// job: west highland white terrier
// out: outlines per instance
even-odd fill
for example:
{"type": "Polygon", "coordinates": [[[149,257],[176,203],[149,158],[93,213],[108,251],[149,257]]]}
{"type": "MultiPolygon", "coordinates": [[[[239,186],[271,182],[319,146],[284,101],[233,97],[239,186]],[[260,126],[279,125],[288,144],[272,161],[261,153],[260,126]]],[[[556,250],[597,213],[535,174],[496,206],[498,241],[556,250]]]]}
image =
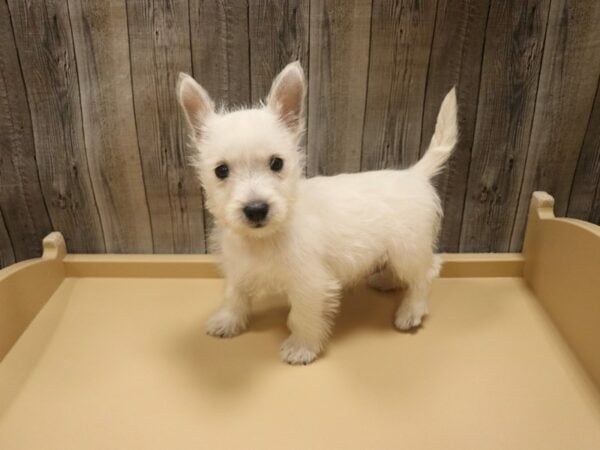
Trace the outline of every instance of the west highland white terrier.
{"type": "Polygon", "coordinates": [[[427,299],[432,281],[438,275],[440,263],[434,252],[442,215],[441,202],[430,180],[443,168],[457,141],[457,110],[455,90],[451,90],[442,103],[433,137],[426,153],[416,164],[405,170],[384,170],[306,179],[304,175],[304,155],[300,147],[304,126],[303,108],[306,86],[302,66],[296,62],[287,65],[275,79],[265,103],[255,108],[231,111],[217,110],[207,92],[190,76],[180,73],[177,95],[191,129],[194,148],[194,164],[206,192],[206,204],[215,219],[214,241],[220,254],[225,283],[223,304],[207,322],[207,334],[220,337],[232,337],[245,330],[249,321],[251,299],[264,295],[285,294],[291,307],[287,322],[291,334],[282,344],[280,354],[283,361],[293,364],[309,364],[322,352],[332,329],[332,322],[339,307],[342,288],[367,276],[371,286],[382,291],[405,287],[405,296],[395,315],[395,326],[402,331],[417,327],[427,313],[427,299]]]}

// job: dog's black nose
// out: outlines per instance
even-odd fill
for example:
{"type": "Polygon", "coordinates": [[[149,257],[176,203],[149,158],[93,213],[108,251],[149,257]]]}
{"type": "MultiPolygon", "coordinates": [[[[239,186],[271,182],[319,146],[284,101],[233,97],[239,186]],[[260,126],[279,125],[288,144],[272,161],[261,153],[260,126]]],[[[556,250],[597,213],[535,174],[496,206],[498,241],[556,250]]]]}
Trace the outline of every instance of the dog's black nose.
{"type": "Polygon", "coordinates": [[[258,223],[264,220],[267,215],[269,210],[269,206],[267,203],[260,201],[255,201],[246,205],[243,209],[245,215],[249,221],[254,223],[258,223]]]}

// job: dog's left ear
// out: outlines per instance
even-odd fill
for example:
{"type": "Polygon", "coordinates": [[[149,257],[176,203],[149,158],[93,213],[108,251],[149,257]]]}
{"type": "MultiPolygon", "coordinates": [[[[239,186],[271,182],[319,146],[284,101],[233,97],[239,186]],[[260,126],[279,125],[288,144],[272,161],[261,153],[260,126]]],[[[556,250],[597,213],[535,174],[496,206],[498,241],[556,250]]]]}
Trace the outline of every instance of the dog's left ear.
{"type": "Polygon", "coordinates": [[[284,124],[292,131],[296,133],[302,130],[303,122],[303,108],[305,92],[305,81],[303,69],[298,61],[287,65],[274,80],[267,99],[267,105],[277,113],[284,124]]]}

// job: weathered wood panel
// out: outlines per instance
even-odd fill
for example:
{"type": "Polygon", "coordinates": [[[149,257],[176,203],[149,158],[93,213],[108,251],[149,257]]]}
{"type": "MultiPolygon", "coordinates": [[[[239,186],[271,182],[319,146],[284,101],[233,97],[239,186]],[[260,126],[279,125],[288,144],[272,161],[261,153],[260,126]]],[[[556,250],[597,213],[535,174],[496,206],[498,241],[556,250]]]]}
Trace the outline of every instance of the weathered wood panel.
{"type": "MultiPolygon", "coordinates": [[[[248,11],[249,17],[250,64],[251,98],[253,104],[257,104],[266,98],[270,89],[272,82],[282,68],[290,62],[299,60],[305,72],[305,77],[309,75],[308,53],[309,49],[309,0],[256,0],[250,2],[248,11]]],[[[307,138],[305,134],[300,145],[305,150],[307,138]]],[[[305,102],[305,112],[307,111],[308,93],[305,102]]],[[[308,120],[305,114],[305,128],[308,120]]]]}
{"type": "Polygon", "coordinates": [[[437,0],[427,0],[416,2],[406,0],[396,1],[373,0],[371,27],[371,38],[365,120],[362,143],[362,170],[405,167],[417,161],[419,156],[424,102],[428,67],[434,29],[437,0]]]}
{"type": "Polygon", "coordinates": [[[255,0],[249,2],[249,25],[251,98],[252,102],[256,103],[267,96],[273,80],[280,70],[288,63],[296,60],[300,61],[307,75],[309,70],[308,59],[309,25],[309,0],[255,0]]]}
{"type": "Polygon", "coordinates": [[[535,113],[519,203],[512,233],[510,251],[520,251],[523,239],[531,195],[534,190],[545,190],[555,197],[555,213],[561,217],[567,212],[570,190],[586,128],[594,100],[600,69],[600,2],[553,0],[551,5],[548,27],[552,32],[547,34],[541,71],[538,93],[535,103],[535,113]]]}
{"type": "Polygon", "coordinates": [[[371,15],[371,0],[330,1],[322,0],[313,0],[310,5],[310,65],[308,107],[307,172],[309,176],[321,174],[330,175],[342,172],[359,172],[361,163],[362,131],[364,120],[369,54],[369,43],[371,15]]]}
{"type": "MultiPolygon", "coordinates": [[[[191,41],[193,76],[209,93],[211,97],[217,104],[228,109],[251,104],[250,60],[250,49],[248,25],[248,0],[215,1],[207,0],[189,0],[190,18],[190,37],[191,41]]],[[[204,226],[207,237],[207,248],[210,252],[208,236],[213,228],[212,217],[209,212],[204,213],[204,226]]],[[[180,120],[183,124],[183,117],[180,112],[180,120]]]]}
{"type": "Polygon", "coordinates": [[[443,203],[444,213],[443,224],[438,247],[443,252],[458,252],[469,163],[471,155],[477,112],[479,86],[484,38],[489,9],[489,1],[475,0],[439,0],[427,79],[421,138],[421,155],[425,152],[433,134],[437,117],[442,100],[452,87],[456,85],[458,101],[459,140],[446,170],[438,176],[435,182],[443,203]]]}
{"type": "Polygon", "coordinates": [[[73,31],[81,94],[85,139],[91,176],[105,236],[106,247],[109,252],[153,252],[151,226],[143,181],[133,108],[126,10],[124,2],[97,2],[90,0],[69,0],[69,8],[73,31]]]}
{"type": "Polygon", "coordinates": [[[34,4],[17,0],[10,0],[9,5],[29,102],[38,170],[43,193],[54,229],[61,230],[65,237],[69,250],[76,252],[103,252],[105,248],[103,233],[90,180],[84,142],[77,70],[67,4],[59,0],[48,0],[34,4]]]}
{"type": "Polygon", "coordinates": [[[548,0],[514,0],[507,2],[492,2],[487,25],[476,123],[459,248],[463,251],[508,251],[514,218],[519,198],[534,111],[549,4],[548,0]]]}
{"type": "Polygon", "coordinates": [[[23,80],[13,34],[10,16],[7,3],[3,1],[0,5],[0,206],[4,219],[4,224],[10,235],[15,259],[21,260],[41,255],[41,240],[52,228],[42,195],[37,170],[32,128],[23,80]]]}
{"type": "Polygon", "coordinates": [[[591,208],[590,216],[589,217],[589,221],[596,224],[600,224],[600,182],[596,189],[596,194],[593,202],[591,208]]]}
{"type": "Polygon", "coordinates": [[[600,85],[598,85],[596,91],[593,109],[588,122],[585,137],[581,149],[579,159],[574,177],[567,214],[569,217],[573,217],[589,221],[600,224],[600,85]]]}
{"type": "Polygon", "coordinates": [[[307,170],[308,176],[407,166],[416,160],[428,146],[442,98],[454,84],[458,87],[460,136],[448,170],[436,179],[446,212],[439,247],[442,251],[502,251],[519,249],[531,190],[548,189],[556,198],[558,212],[600,223],[600,31],[600,3],[591,1],[537,0],[493,2],[489,0],[230,0],[128,0],[117,2],[40,0],[36,1],[5,0],[0,5],[0,266],[41,254],[41,238],[54,227],[64,233],[71,251],[202,252],[211,226],[210,214],[203,212],[202,190],[185,160],[189,149],[186,126],[176,104],[174,88],[178,71],[191,72],[218,103],[233,108],[263,99],[276,73],[290,60],[300,59],[308,76],[307,121],[307,170]]]}
{"type": "Polygon", "coordinates": [[[2,211],[0,209],[0,268],[7,266],[15,262],[15,257],[10,237],[8,231],[4,222],[2,211]]]}
{"type": "Polygon", "coordinates": [[[201,252],[205,251],[204,228],[200,185],[188,163],[187,152],[187,132],[184,122],[178,120],[179,107],[174,93],[179,71],[192,73],[189,27],[188,0],[177,0],[170,2],[155,0],[138,1],[128,0],[127,6],[135,113],[146,195],[148,199],[155,253],[178,253],[201,252]]]}
{"type": "Polygon", "coordinates": [[[250,73],[248,27],[248,2],[244,0],[214,1],[205,0],[189,0],[190,12],[191,41],[193,70],[193,76],[209,93],[214,100],[229,107],[249,104],[251,100],[250,89],[250,73]]]}

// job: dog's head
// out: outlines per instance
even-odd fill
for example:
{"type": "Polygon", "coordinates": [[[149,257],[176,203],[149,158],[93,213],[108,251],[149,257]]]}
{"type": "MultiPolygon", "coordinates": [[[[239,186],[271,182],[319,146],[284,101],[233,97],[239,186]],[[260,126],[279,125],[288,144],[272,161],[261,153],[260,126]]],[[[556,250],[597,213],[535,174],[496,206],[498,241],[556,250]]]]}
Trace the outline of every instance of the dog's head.
{"type": "Polygon", "coordinates": [[[299,143],[303,130],[303,107],[305,92],[304,72],[298,62],[288,64],[275,79],[265,104],[258,108],[231,111],[217,111],[207,92],[192,77],[180,73],[177,95],[191,129],[195,155],[192,159],[207,194],[207,207],[219,222],[244,235],[259,237],[271,234],[280,228],[289,216],[295,197],[298,181],[303,174],[304,158],[299,149],[299,143]]]}

